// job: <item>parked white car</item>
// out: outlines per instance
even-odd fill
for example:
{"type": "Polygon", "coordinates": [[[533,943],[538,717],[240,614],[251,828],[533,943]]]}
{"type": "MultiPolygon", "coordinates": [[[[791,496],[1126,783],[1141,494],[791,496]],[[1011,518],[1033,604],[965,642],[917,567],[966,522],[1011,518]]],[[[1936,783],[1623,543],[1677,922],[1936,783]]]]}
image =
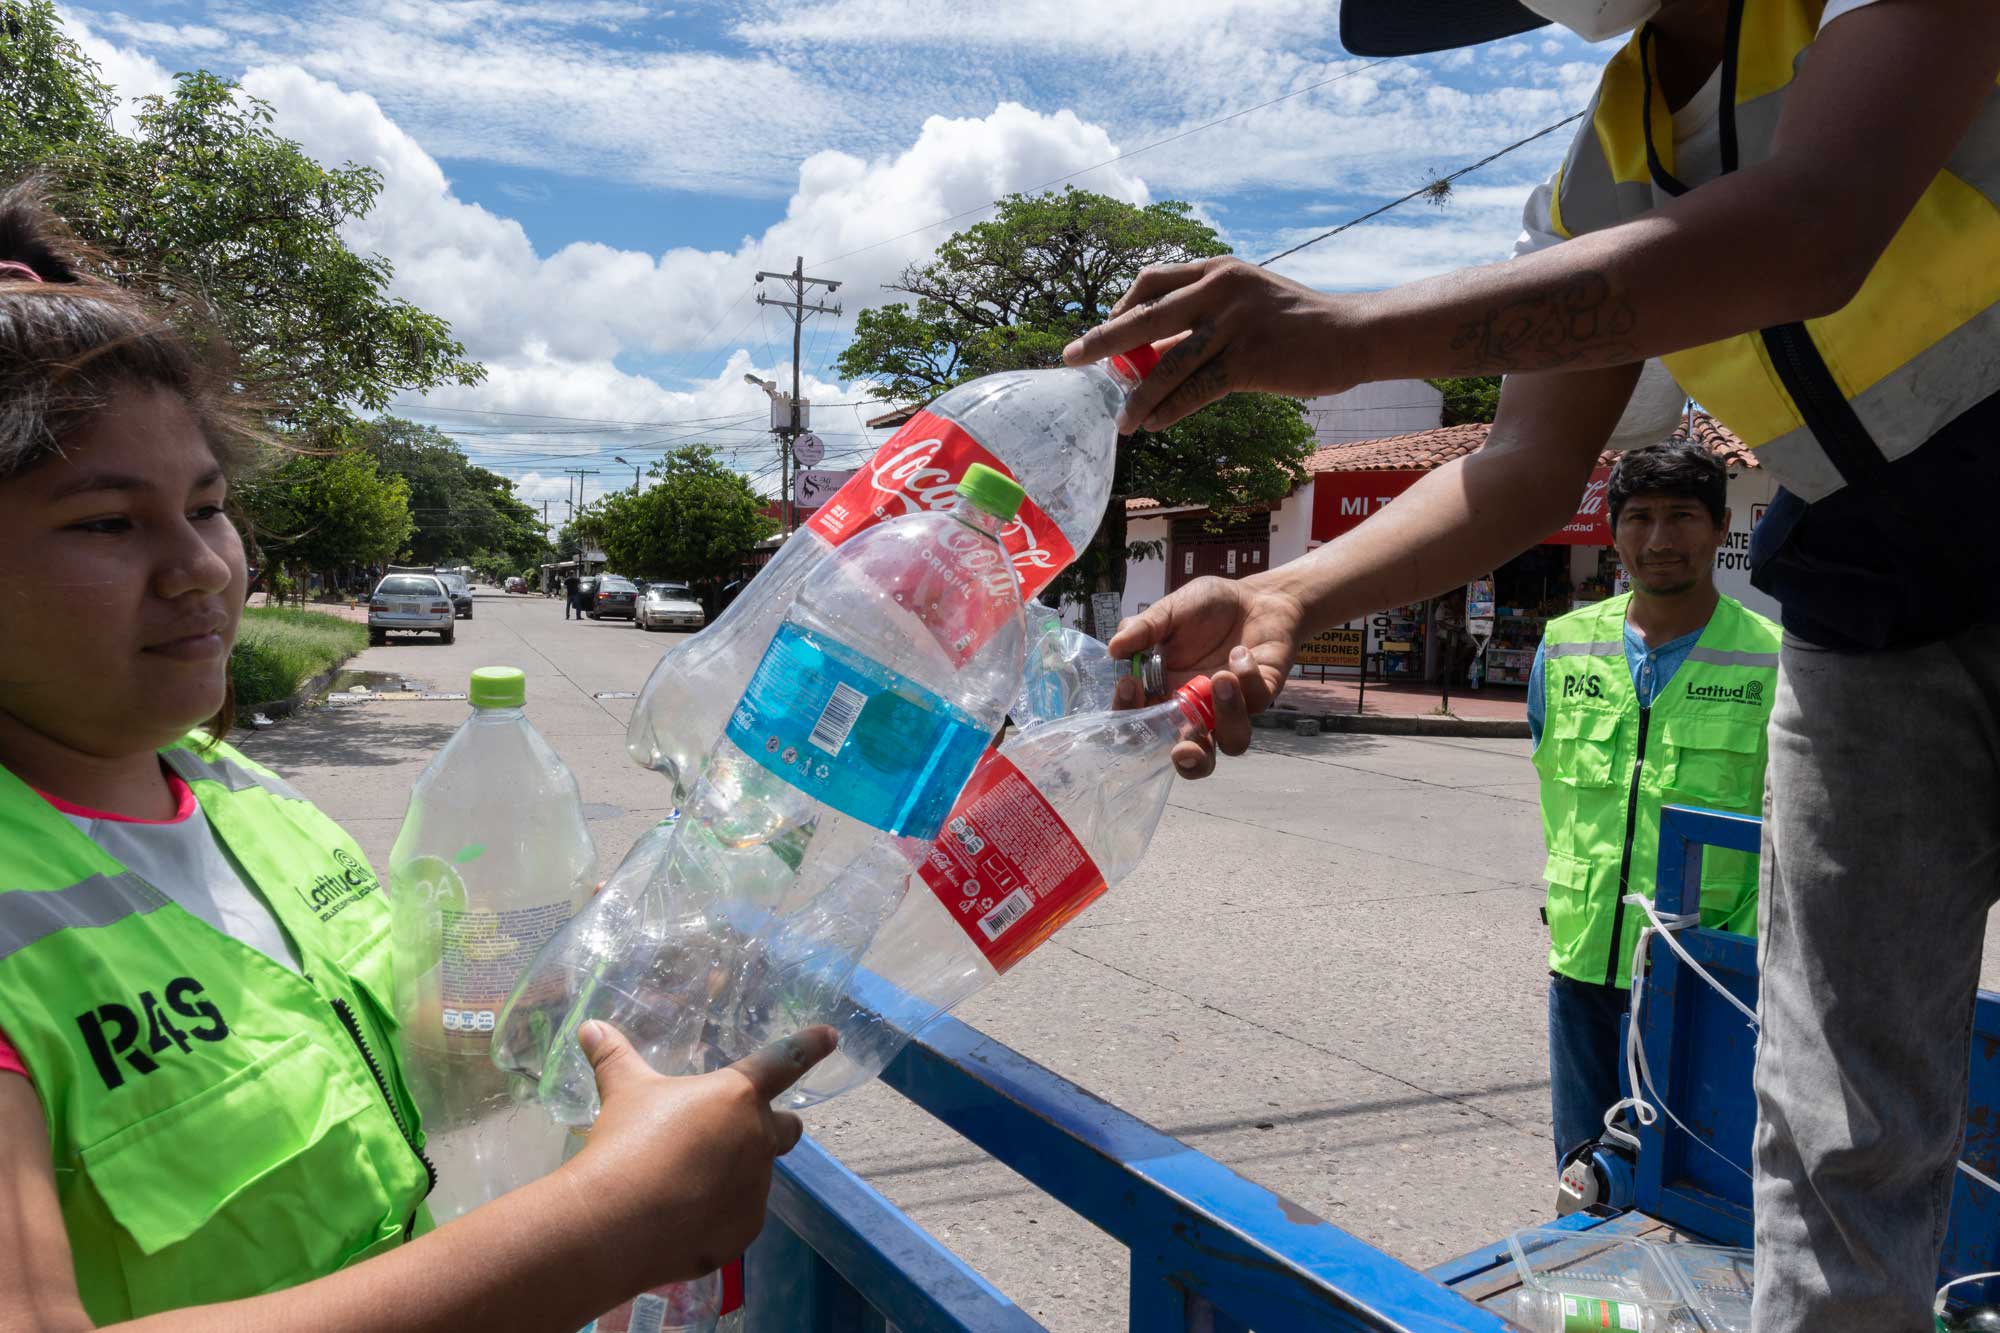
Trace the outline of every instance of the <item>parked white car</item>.
{"type": "Polygon", "coordinates": [[[384,646],[389,632],[437,633],[445,644],[454,642],[456,614],[449,591],[438,576],[429,574],[391,573],[376,585],[369,599],[368,624],[371,645],[384,646]]]}
{"type": "Polygon", "coordinates": [[[634,622],[639,628],[650,631],[664,629],[698,631],[705,625],[705,611],[685,584],[657,583],[649,585],[639,601],[634,622]]]}

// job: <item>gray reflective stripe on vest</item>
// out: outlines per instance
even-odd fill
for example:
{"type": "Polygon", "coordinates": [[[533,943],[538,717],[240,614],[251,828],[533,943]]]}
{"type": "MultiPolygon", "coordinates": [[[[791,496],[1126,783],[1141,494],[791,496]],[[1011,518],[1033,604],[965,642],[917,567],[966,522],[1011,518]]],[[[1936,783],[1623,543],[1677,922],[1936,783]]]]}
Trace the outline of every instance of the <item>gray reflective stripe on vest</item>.
{"type": "MultiPolygon", "coordinates": [[[[2000,346],[2000,306],[1990,306],[1848,401],[1885,459],[1893,461],[1913,453],[1957,417],[1982,402],[1994,392],[1995,348],[2000,346]]],[[[1789,490],[1808,502],[1820,500],[1840,489],[1846,482],[1809,429],[1803,425],[1754,448],[1754,456],[1789,490]]]]}
{"type": "Polygon", "coordinates": [[[1622,641],[1599,641],[1595,642],[1577,642],[1550,644],[1544,645],[1545,658],[1554,658],[1578,656],[1623,656],[1625,649],[1622,641]]]}
{"type": "Polygon", "coordinates": [[[1971,127],[1944,169],[1978,191],[2000,208],[2000,84],[1989,92],[1971,127]]]}
{"type": "Polygon", "coordinates": [[[57,932],[69,928],[107,926],[131,916],[147,913],[167,904],[170,899],[135,874],[123,873],[114,876],[96,875],[60,890],[44,891],[18,890],[0,893],[0,960],[57,932]]]}
{"type": "Polygon", "coordinates": [[[1595,95],[1562,168],[1555,195],[1563,230],[1573,237],[1612,226],[1656,206],[1649,183],[1615,181],[1595,129],[1599,101],[1595,95]]]}
{"type": "Polygon", "coordinates": [[[259,788],[273,795],[302,802],[306,799],[288,784],[275,777],[256,773],[224,757],[203,758],[192,750],[172,749],[162,753],[168,764],[186,781],[208,780],[217,782],[233,793],[259,788]]]}
{"type": "Polygon", "coordinates": [[[1779,662],[1779,654],[1722,650],[1697,646],[1690,651],[1685,661],[1723,667],[1758,669],[1777,669],[1779,662]]]}

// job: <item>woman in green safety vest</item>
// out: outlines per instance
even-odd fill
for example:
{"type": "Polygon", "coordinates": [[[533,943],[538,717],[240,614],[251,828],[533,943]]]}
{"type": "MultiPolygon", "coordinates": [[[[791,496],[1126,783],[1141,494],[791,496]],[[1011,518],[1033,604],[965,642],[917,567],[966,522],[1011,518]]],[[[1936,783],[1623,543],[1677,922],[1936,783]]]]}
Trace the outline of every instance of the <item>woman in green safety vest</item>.
{"type": "Polygon", "coordinates": [[[641,1290],[708,1272],[741,1251],[760,1229],[773,1160],[798,1142],[801,1123],[768,1103],[832,1047],[829,1029],[811,1029],[715,1074],[675,1080],[656,1076],[616,1031],[594,1024],[585,1037],[603,1106],[587,1147],[552,1175],[433,1230],[422,1203],[434,1179],[396,1052],[386,902],[355,842],[283,781],[219,741],[231,715],[227,666],[247,583],[243,544],[226,513],[230,482],[258,445],[218,359],[94,269],[25,187],[0,194],[0,658],[0,1324],[35,1331],[107,1326],[385,1331],[481,1327],[568,1332],[641,1290]]]}

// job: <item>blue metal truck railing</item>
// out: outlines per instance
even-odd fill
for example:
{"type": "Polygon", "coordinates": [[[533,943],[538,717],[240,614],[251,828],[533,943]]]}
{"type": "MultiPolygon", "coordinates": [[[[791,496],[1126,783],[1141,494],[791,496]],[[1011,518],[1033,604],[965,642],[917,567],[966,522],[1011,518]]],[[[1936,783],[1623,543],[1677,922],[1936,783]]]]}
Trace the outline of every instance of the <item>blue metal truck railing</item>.
{"type": "MultiPolygon", "coordinates": [[[[948,1016],[929,1023],[884,1072],[884,1082],[1129,1249],[1130,1329],[1138,1333],[1289,1333],[1296,1330],[1450,1330],[1456,1333],[1500,1333],[1510,1325],[1331,1224],[948,1016]]],[[[779,1163],[766,1229],[748,1255],[746,1286],[750,1333],[972,1330],[1011,1333],[1043,1327],[809,1138],[779,1163]]]]}
{"type": "MultiPolygon", "coordinates": [[[[1443,1330],[1495,1333],[1514,1327],[1466,1298],[1511,1266],[1503,1244],[1489,1245],[1423,1275],[951,1018],[928,1024],[885,1071],[884,1082],[1129,1249],[1130,1329],[1138,1333],[1303,1333],[1320,1330],[1443,1330]]],[[[965,1330],[1019,1333],[1043,1327],[809,1138],[778,1166],[766,1229],[748,1255],[749,1333],[872,1333],[965,1330]]],[[[1750,1085],[1756,1035],[1743,1017],[1656,939],[1651,947],[1641,1033],[1657,1096],[1693,1133],[1685,1133],[1664,1116],[1642,1132],[1636,1208],[1615,1219],[1573,1215],[1557,1225],[1634,1232],[1661,1224],[1717,1244],[1750,1245],[1750,1142],[1756,1112],[1750,1085]]],[[[1663,811],[1657,901],[1663,915],[1698,903],[1704,846],[1756,853],[1761,823],[1750,817],[1672,807],[1663,811]]],[[[1965,1161],[1991,1176],[2000,1169],[2000,995],[1981,991],[1975,1009],[1965,1161]]],[[[2000,1267],[2000,1195],[1959,1175],[1939,1280],[2000,1267]]],[[[1756,941],[1695,927],[1678,933],[1682,947],[1736,996],[1755,1007],[1756,941]]],[[[2000,1281],[1984,1292],[1960,1290],[1967,1300],[2000,1297],[2000,1281]]]]}
{"type": "MultiPolygon", "coordinates": [[[[1751,1085],[1756,1039],[1743,1018],[1661,943],[1652,947],[1644,1029],[1645,1050],[1661,1098],[1707,1143],[1697,1144],[1663,1118],[1641,1134],[1643,1145],[1637,1183],[1637,1208],[1656,1218],[1728,1245],[1751,1245],[1750,1148],[1756,1115],[1751,1085]]],[[[1675,913],[1699,903],[1703,845],[1757,852],[1761,821],[1747,817],[1670,806],[1663,810],[1657,900],[1662,913],[1675,913]]],[[[1992,1177],[2000,1160],[2000,995],[1982,989],[1975,1004],[1969,1073],[1967,1132],[1960,1159],[1992,1177]]],[[[2000,1195],[1958,1172],[1938,1282],[2000,1267],[2000,1195]]],[[[1692,958],[1754,1008],[1758,978],[1755,940],[1697,928],[1679,936],[1692,958]]],[[[2000,1281],[1960,1288],[1955,1298],[1975,1302],[2000,1297],[2000,1281]]],[[[1923,913],[1922,885],[1883,885],[1880,891],[1908,895],[1912,913],[1923,913]]],[[[1884,836],[1922,837],[1920,830],[1884,830],[1884,836]]],[[[1830,1021],[1838,1021],[1838,1006],[1829,1005],[1830,1021]]]]}

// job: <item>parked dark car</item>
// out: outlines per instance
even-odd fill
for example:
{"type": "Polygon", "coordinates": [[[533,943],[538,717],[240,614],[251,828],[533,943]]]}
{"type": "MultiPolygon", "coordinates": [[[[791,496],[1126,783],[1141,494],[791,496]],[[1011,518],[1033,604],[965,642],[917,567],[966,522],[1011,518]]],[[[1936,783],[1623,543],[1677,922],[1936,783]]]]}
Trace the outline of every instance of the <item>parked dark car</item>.
{"type": "Polygon", "coordinates": [[[638,591],[631,580],[616,575],[602,575],[592,581],[594,585],[590,593],[588,616],[593,619],[618,618],[632,619],[636,616],[638,591]]]}

